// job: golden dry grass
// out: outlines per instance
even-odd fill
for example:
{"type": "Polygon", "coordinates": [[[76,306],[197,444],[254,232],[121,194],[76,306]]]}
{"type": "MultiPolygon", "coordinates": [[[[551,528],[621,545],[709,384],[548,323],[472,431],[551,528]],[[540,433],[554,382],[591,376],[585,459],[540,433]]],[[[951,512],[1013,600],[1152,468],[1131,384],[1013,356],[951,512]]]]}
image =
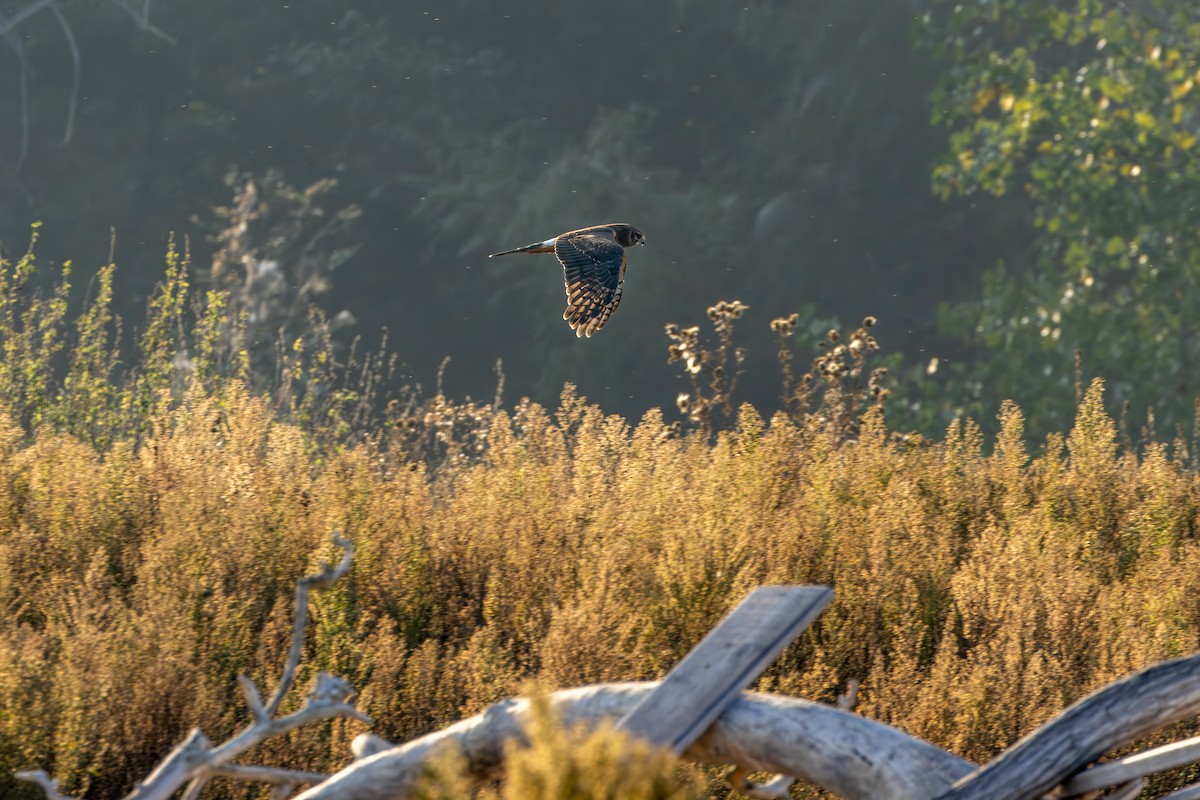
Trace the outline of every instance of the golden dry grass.
{"type": "MultiPolygon", "coordinates": [[[[175,256],[140,336],[136,367],[117,375],[107,273],[72,334],[64,325],[63,288],[46,300],[20,290],[34,269],[31,256],[0,266],[0,796],[34,798],[39,791],[7,777],[16,769],[43,766],[88,798],[118,798],[194,725],[222,738],[246,721],[234,684],[242,672],[272,687],[289,643],[293,581],[330,555],[329,533],[340,529],[358,546],[351,575],[315,599],[300,682],[322,668],[351,680],[384,737],[406,740],[471,714],[536,678],[548,687],[660,677],[752,587],[773,582],[834,585],[836,603],[762,678],[757,688],[831,701],[852,677],[862,680],[859,710],[974,760],[985,760],[1081,695],[1144,665],[1200,648],[1200,481],[1181,442],[1122,448],[1096,383],[1086,395],[1073,430],[1029,452],[1018,408],[1007,406],[994,444],[971,423],[956,424],[936,443],[890,436],[877,407],[847,426],[845,415],[762,418],[744,406],[728,431],[682,435],[653,410],[634,426],[565,390],[559,407],[455,405],[439,395],[423,405],[393,406],[367,432],[353,420],[368,404],[345,384],[329,383],[324,353],[293,344],[274,392],[252,389],[236,321],[223,316],[223,296],[210,292],[191,324],[185,320],[186,268],[175,256]],[[184,371],[173,355],[189,343],[195,361],[184,371]]],[[[339,720],[263,746],[250,760],[319,771],[340,767],[361,724],[339,720]]],[[[218,781],[207,797],[250,798],[258,791],[218,781]]],[[[555,786],[533,757],[519,780],[555,786]]],[[[580,749],[610,759],[610,745],[599,739],[580,749]]]]}
{"type": "MultiPolygon", "coordinates": [[[[373,443],[316,454],[304,430],[278,420],[267,403],[231,386],[220,399],[194,389],[135,448],[118,443],[102,451],[47,428],[28,439],[8,417],[0,429],[0,772],[41,764],[90,797],[117,797],[193,724],[219,737],[244,720],[233,686],[241,671],[269,683],[284,659],[294,578],[329,554],[328,531],[339,528],[355,540],[359,551],[349,578],[316,599],[304,670],[328,669],[351,679],[382,735],[403,740],[449,723],[521,688],[534,675],[552,687],[662,675],[751,587],[766,583],[828,583],[837,588],[836,604],[761,680],[760,688],[831,701],[848,678],[863,679],[860,710],[973,759],[986,759],[1079,696],[1134,669],[1200,647],[1200,547],[1195,534],[1200,480],[1163,446],[1150,446],[1140,457],[1119,451],[1096,385],[1086,398],[1073,432],[1031,459],[1022,442],[1020,413],[1009,406],[993,453],[971,425],[952,427],[943,441],[921,446],[895,444],[875,417],[850,446],[777,418],[770,426],[743,407],[737,429],[715,438],[670,436],[656,411],[632,427],[567,393],[554,415],[533,404],[493,416],[483,459],[446,466],[435,475],[373,443]]],[[[256,758],[309,770],[341,764],[358,723],[338,722],[293,735],[256,758]]],[[[240,787],[223,786],[224,796],[246,796],[240,787]]]]}

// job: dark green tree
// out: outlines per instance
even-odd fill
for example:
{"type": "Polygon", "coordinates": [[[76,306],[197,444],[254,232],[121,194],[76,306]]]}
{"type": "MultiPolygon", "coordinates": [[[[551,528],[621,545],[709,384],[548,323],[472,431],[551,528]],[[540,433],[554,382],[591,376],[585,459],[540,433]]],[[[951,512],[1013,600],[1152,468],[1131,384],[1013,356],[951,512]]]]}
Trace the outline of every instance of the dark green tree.
{"type": "MultiPolygon", "coordinates": [[[[911,47],[912,22],[928,0],[882,4],[874,0],[651,3],[620,0],[603,5],[527,0],[422,4],[377,0],[262,4],[231,0],[154,0],[149,19],[167,37],[143,30],[116,2],[58,0],[77,41],[82,68],[73,138],[59,146],[76,76],[62,29],[47,8],[20,24],[29,72],[29,151],[15,177],[0,173],[0,236],[18,256],[32,219],[45,221],[44,261],[77,260],[76,282],[85,286],[117,229],[115,311],[136,320],[157,278],[168,231],[190,242],[194,265],[209,270],[227,223],[210,209],[229,205],[231,167],[265,189],[276,174],[298,188],[338,180],[323,202],[329,210],[356,204],[363,212],[354,229],[355,255],[329,276],[331,288],[316,299],[331,317],[348,308],[368,341],[385,325],[404,365],[429,388],[445,355],[447,392],[492,398],[494,361],[503,358],[511,400],[526,393],[551,403],[567,380],[609,409],[633,415],[670,401],[685,385],[664,365],[663,323],[698,324],[716,299],[737,297],[751,307],[740,335],[748,359],[739,398],[767,407],[780,401],[770,320],[807,305],[847,321],[877,313],[887,350],[914,349],[934,329],[930,307],[973,290],[979,276],[959,269],[964,260],[989,263],[1009,245],[985,207],[940,203],[928,190],[928,172],[947,135],[928,123],[927,97],[936,77],[932,57],[911,47]],[[620,314],[602,335],[581,344],[562,323],[562,285],[552,257],[487,262],[485,254],[577,226],[617,219],[637,223],[650,239],[633,257],[620,314]]],[[[0,86],[0,157],[11,163],[19,152],[20,96],[14,81],[0,86]]],[[[306,282],[290,248],[259,247],[294,285],[306,282]]],[[[797,333],[796,345],[807,362],[817,343],[797,333]]],[[[1,63],[17,72],[14,54],[0,50],[1,63]]]]}

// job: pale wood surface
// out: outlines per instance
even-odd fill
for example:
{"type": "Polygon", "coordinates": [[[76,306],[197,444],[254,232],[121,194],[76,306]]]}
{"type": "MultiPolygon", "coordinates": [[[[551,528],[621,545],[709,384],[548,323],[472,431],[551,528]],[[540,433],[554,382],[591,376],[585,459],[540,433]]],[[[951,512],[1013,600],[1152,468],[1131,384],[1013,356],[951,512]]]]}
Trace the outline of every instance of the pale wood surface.
{"type": "MultiPolygon", "coordinates": [[[[733,764],[750,770],[792,775],[852,800],[929,800],[972,771],[972,764],[894,728],[830,706],[794,698],[741,692],[711,727],[682,754],[685,760],[717,764],[733,764]]],[[[482,714],[426,736],[356,761],[323,783],[300,794],[296,800],[398,800],[412,795],[430,757],[446,746],[460,747],[470,775],[478,781],[499,776],[507,742],[524,741],[523,728],[529,717],[529,701],[522,699],[498,703],[482,714]]],[[[565,726],[591,725],[620,719],[658,687],[656,683],[627,683],[590,686],[553,693],[549,698],[565,726]]]]}
{"type": "Polygon", "coordinates": [[[619,722],[618,728],[680,753],[699,737],[741,691],[749,686],[800,632],[815,620],[833,598],[833,590],[820,586],[764,586],[754,590],[685,656],[650,695],[619,722]]]}
{"type": "Polygon", "coordinates": [[[1002,798],[1006,800],[1035,800],[1105,753],[1172,723],[1200,713],[1200,654],[1156,664],[1112,684],[1072,705],[1057,717],[1025,737],[992,761],[961,781],[938,800],[974,800],[1002,798]]]}
{"type": "Polygon", "coordinates": [[[1200,800],[1200,783],[1196,783],[1175,791],[1163,798],[1163,800],[1200,800]]]}
{"type": "Polygon", "coordinates": [[[1137,778],[1119,787],[1111,793],[1105,796],[1104,800],[1135,800],[1141,793],[1145,786],[1145,778],[1137,778]]]}
{"type": "Polygon", "coordinates": [[[1064,795],[1071,796],[1122,783],[1135,779],[1189,764],[1200,760],[1200,737],[1195,737],[1141,752],[1095,766],[1076,775],[1063,786],[1064,795]]]}

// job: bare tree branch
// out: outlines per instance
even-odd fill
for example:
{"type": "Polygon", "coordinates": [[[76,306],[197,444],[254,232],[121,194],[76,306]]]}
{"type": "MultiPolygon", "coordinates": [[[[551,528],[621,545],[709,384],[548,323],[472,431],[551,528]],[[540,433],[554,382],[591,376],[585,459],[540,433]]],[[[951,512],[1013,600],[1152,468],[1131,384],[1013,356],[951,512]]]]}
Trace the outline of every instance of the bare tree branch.
{"type": "Polygon", "coordinates": [[[352,742],[351,747],[352,753],[356,759],[364,759],[395,746],[393,743],[375,734],[369,732],[358,735],[352,742]]]}
{"type": "Polygon", "coordinates": [[[248,676],[243,675],[238,677],[238,684],[248,708],[256,722],[269,722],[271,716],[266,710],[256,685],[248,676]]]}
{"type": "Polygon", "coordinates": [[[857,704],[858,694],[861,685],[861,681],[856,678],[852,678],[847,681],[847,688],[845,693],[838,696],[835,707],[848,712],[852,712],[857,704]]]}
{"type": "MultiPolygon", "coordinates": [[[[32,0],[28,5],[4,19],[0,19],[0,37],[4,37],[17,58],[20,112],[21,144],[17,158],[8,171],[31,205],[32,199],[22,185],[15,180],[28,153],[30,139],[28,101],[28,68],[21,39],[13,35],[18,26],[39,12],[48,8],[54,15],[63,33],[72,61],[72,86],[67,111],[66,123],[60,147],[72,141],[81,84],[81,55],[74,33],[66,17],[59,8],[57,0],[32,0]]],[[[149,22],[150,0],[144,0],[140,10],[135,10],[123,0],[109,0],[112,4],[130,16],[140,29],[175,46],[175,39],[149,22]]]]}
{"type": "Polygon", "coordinates": [[[1191,656],[1155,664],[1114,683],[1075,703],[1054,719],[1023,738],[995,759],[959,782],[938,800],[979,800],[983,798],[1008,797],[1014,800],[1032,800],[1040,797],[1107,752],[1172,723],[1200,713],[1200,653],[1191,656]]]}
{"type": "Polygon", "coordinates": [[[176,45],[178,40],[155,26],[149,22],[149,2],[145,2],[140,12],[134,9],[121,0],[109,0],[112,4],[123,11],[132,18],[140,29],[157,37],[172,45],[176,45]]]}
{"type": "Polygon", "coordinates": [[[325,588],[344,575],[349,569],[353,552],[352,543],[336,534],[333,539],[334,543],[343,548],[344,555],[340,564],[335,568],[323,562],[318,573],[302,578],[297,582],[293,631],[293,639],[286,666],[280,682],[266,707],[266,715],[273,716],[277,711],[280,703],[290,688],[303,646],[303,633],[307,624],[308,610],[308,592],[314,588],[325,588]]]}
{"type": "Polygon", "coordinates": [[[192,779],[181,798],[181,800],[197,800],[203,790],[207,785],[211,777],[207,775],[200,775],[192,779]]]}
{"type": "MultiPolygon", "coordinates": [[[[704,734],[682,754],[690,761],[735,765],[726,778],[732,787],[756,799],[783,800],[797,778],[852,800],[886,797],[896,800],[946,800],[968,798],[1027,800],[1043,796],[1062,798],[1116,784],[1109,798],[1131,800],[1143,789],[1145,775],[1189,763],[1200,757],[1200,737],[1154,749],[1077,773],[1107,751],[1200,711],[1200,653],[1148,667],[1079,701],[982,768],[884,724],[850,713],[859,684],[850,682],[838,708],[788,697],[742,693],[704,734]],[[771,781],[758,785],[747,780],[752,772],[778,773],[771,781]]],[[[244,675],[237,681],[252,720],[240,733],[216,747],[196,728],[124,800],[168,800],[186,784],[185,800],[194,800],[211,779],[218,777],[271,784],[271,798],[287,800],[300,785],[313,784],[297,800],[395,800],[411,796],[433,755],[450,746],[460,749],[470,778],[480,782],[499,776],[509,743],[526,742],[524,730],[532,712],[528,698],[495,703],[482,714],[400,746],[370,734],[358,735],[351,745],[356,761],[333,776],[232,763],[235,758],[263,741],[315,721],[343,716],[371,723],[350,701],[355,691],[346,681],[320,671],[301,709],[276,719],[279,704],[295,679],[307,623],[309,590],[326,588],[348,572],[353,553],[353,544],[335,533],[333,541],[344,550],[341,561],[297,580],[292,645],[271,704],[264,704],[257,685],[244,675]]],[[[622,718],[658,686],[653,682],[598,685],[556,692],[549,699],[564,727],[589,726],[622,718]]],[[[43,786],[50,800],[70,800],[47,773],[37,769],[16,776],[43,786]]],[[[1173,793],[1170,800],[1200,800],[1200,784],[1173,793]]]]}
{"type": "Polygon", "coordinates": [[[73,800],[75,799],[63,794],[58,791],[58,782],[47,774],[44,770],[39,769],[37,770],[23,771],[15,773],[15,777],[21,780],[35,783],[42,787],[46,794],[48,800],[73,800]]]}
{"type": "Polygon", "coordinates": [[[73,134],[74,122],[81,82],[81,56],[73,32],[65,17],[59,9],[56,2],[51,2],[50,9],[59,23],[69,48],[72,57],[73,67],[72,87],[68,107],[67,119],[63,138],[59,146],[64,146],[70,142],[73,134]]]}
{"type": "MultiPolygon", "coordinates": [[[[269,768],[232,765],[231,761],[257,744],[313,722],[338,717],[348,717],[371,725],[371,720],[350,702],[355,690],[345,681],[322,671],[318,674],[303,706],[291,714],[274,719],[275,709],[292,684],[298,663],[308,617],[308,595],[310,590],[326,588],[347,573],[351,563],[354,548],[349,540],[335,534],[333,541],[343,549],[343,558],[336,568],[322,563],[319,572],[297,580],[297,606],[294,612],[293,639],[289,657],[270,709],[264,706],[258,689],[249,677],[239,676],[238,685],[252,717],[251,723],[237,735],[215,748],[199,729],[195,729],[140,783],[126,796],[125,800],[167,800],[187,783],[184,800],[195,800],[208,782],[215,776],[264,781],[279,786],[278,796],[286,797],[299,785],[322,781],[327,776],[269,768]]],[[[45,772],[39,771],[18,774],[23,779],[37,782],[45,788],[50,800],[71,800],[57,793],[57,785],[45,772]]]]}
{"type": "Polygon", "coordinates": [[[274,786],[269,796],[269,800],[288,800],[292,795],[296,787],[294,784],[279,784],[274,786]]]}
{"type": "Polygon", "coordinates": [[[151,773],[144,782],[136,786],[132,793],[126,795],[127,799],[154,797],[165,799],[174,793],[202,765],[211,743],[199,729],[193,729],[186,740],[175,748],[151,773]]]}
{"type": "Polygon", "coordinates": [[[1133,800],[1139,796],[1146,783],[1144,778],[1139,778],[1122,785],[1110,795],[1106,796],[1106,800],[1133,800]]]}
{"type": "MultiPolygon", "coordinates": [[[[683,754],[687,760],[738,766],[730,775],[732,785],[757,797],[782,797],[790,775],[852,800],[884,797],[908,800],[967,798],[1031,800],[1053,789],[1056,798],[1069,795],[1059,784],[1105,752],[1200,711],[1200,653],[1189,657],[1153,665],[1082,699],[981,769],[972,770],[970,763],[890,727],[835,708],[791,698],[743,693],[699,740],[683,754]],[[775,772],[781,775],[764,786],[747,782],[748,772],[775,772]]],[[[393,800],[410,796],[430,756],[449,745],[461,749],[470,777],[478,781],[492,779],[500,772],[507,742],[524,742],[523,726],[530,712],[528,700],[510,700],[493,706],[483,714],[411,742],[372,754],[375,743],[363,737],[353,744],[358,761],[298,796],[298,800],[393,800]]],[[[564,725],[570,727],[623,718],[656,684],[609,684],[556,692],[550,699],[564,725]]],[[[1112,796],[1128,799],[1137,794],[1145,769],[1127,770],[1131,762],[1156,771],[1192,761],[1194,742],[1185,741],[1095,768],[1113,778],[1094,785],[1121,784],[1112,796]]],[[[1093,783],[1104,775],[1091,775],[1093,783]]]]}
{"type": "Polygon", "coordinates": [[[316,784],[326,780],[329,776],[323,773],[296,771],[270,767],[227,764],[213,769],[213,775],[222,777],[251,782],[256,782],[293,787],[305,784],[316,784]]]}
{"type": "Polygon", "coordinates": [[[6,35],[24,21],[43,9],[51,5],[56,0],[35,0],[0,23],[0,35],[6,35]]]}
{"type": "Polygon", "coordinates": [[[1200,783],[1195,783],[1178,790],[1162,798],[1162,800],[1200,800],[1200,783]]]}
{"type": "Polygon", "coordinates": [[[20,170],[28,153],[29,141],[28,78],[28,67],[25,56],[23,45],[19,37],[13,35],[11,27],[2,32],[3,37],[13,51],[18,61],[18,79],[21,135],[18,155],[10,169],[11,174],[15,176],[20,170]]]}
{"type": "Polygon", "coordinates": [[[1200,737],[1193,737],[1094,766],[1077,774],[1062,786],[1064,796],[1072,796],[1123,783],[1155,773],[1177,768],[1200,760],[1200,737]]]}

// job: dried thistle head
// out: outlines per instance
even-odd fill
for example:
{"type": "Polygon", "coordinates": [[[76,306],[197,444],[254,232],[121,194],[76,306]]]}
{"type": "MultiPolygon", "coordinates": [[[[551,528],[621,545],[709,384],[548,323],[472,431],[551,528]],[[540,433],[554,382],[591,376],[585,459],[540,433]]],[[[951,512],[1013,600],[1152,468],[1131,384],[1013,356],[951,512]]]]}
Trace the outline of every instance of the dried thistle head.
{"type": "Polygon", "coordinates": [[[722,300],[707,309],[706,313],[717,335],[717,342],[702,341],[700,326],[683,328],[673,322],[663,327],[668,340],[668,363],[681,362],[692,385],[692,391],[678,396],[677,405],[690,421],[708,429],[710,423],[709,416],[714,409],[721,409],[728,417],[733,414],[731,397],[746,354],[744,348],[732,346],[734,323],[749,308],[743,302],[722,300]]]}
{"type": "Polygon", "coordinates": [[[734,321],[741,317],[749,307],[737,300],[732,301],[720,301],[713,306],[707,309],[707,315],[712,322],[718,334],[723,335],[731,333],[734,321]]]}

